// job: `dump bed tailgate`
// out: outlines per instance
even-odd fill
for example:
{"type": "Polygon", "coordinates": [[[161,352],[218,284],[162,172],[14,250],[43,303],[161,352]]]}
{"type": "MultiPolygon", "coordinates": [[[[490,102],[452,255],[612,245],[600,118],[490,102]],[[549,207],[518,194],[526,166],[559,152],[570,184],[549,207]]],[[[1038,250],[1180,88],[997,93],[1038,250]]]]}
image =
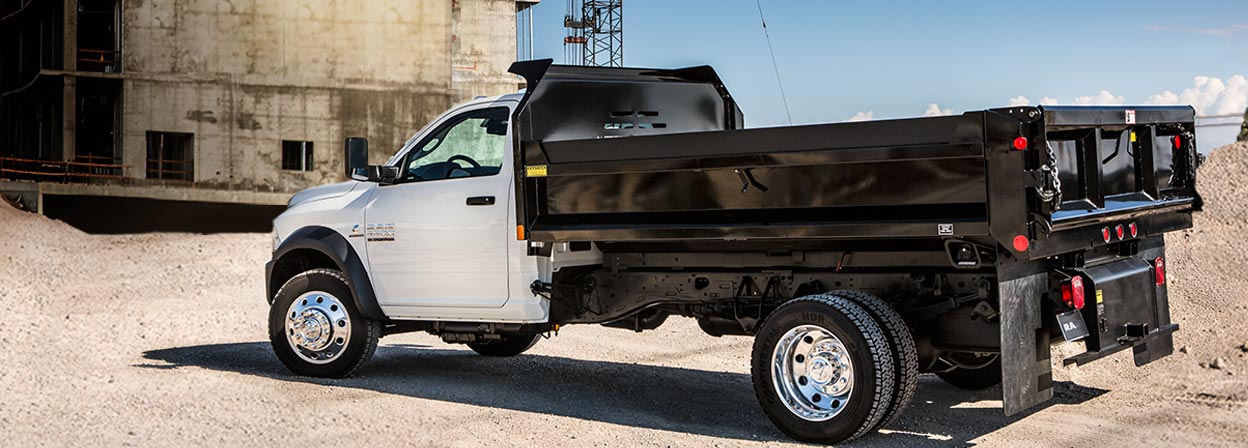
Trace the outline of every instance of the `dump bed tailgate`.
{"type": "Polygon", "coordinates": [[[1136,241],[1146,237],[1191,227],[1191,212],[1200,208],[1202,202],[1194,187],[1199,156],[1195,145],[1193,108],[1180,106],[1123,106],[1107,107],[1043,106],[1038,109],[1042,117],[1035,154],[1033,218],[1036,243],[1029,254],[1033,259],[1112,243],[1136,241]]]}

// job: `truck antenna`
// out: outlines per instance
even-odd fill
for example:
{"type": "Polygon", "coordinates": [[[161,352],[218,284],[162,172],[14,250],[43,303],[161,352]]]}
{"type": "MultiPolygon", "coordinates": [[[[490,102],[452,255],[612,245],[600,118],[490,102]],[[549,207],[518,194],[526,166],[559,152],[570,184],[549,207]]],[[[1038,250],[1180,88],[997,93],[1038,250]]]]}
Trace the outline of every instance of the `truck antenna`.
{"type": "Polygon", "coordinates": [[[774,70],[788,121],[791,126],[793,123],[782,81],[778,67],[767,27],[761,6],[761,0],[756,0],[756,4],[758,8],[760,19],[771,58],[774,70]]]}

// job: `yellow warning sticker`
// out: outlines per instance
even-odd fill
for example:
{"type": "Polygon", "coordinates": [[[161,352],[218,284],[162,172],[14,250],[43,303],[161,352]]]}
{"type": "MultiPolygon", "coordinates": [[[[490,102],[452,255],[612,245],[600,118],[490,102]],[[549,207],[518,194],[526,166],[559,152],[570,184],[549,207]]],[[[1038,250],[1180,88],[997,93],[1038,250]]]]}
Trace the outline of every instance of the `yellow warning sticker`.
{"type": "Polygon", "coordinates": [[[1100,304],[1101,303],[1103,302],[1103,290],[1097,288],[1096,293],[1096,303],[1100,304]]]}
{"type": "Polygon", "coordinates": [[[1133,130],[1130,134],[1130,142],[1132,143],[1136,143],[1137,141],[1137,136],[1135,132],[1133,130]]]}
{"type": "Polygon", "coordinates": [[[526,166],[526,177],[547,177],[547,165],[536,165],[534,166],[526,166]]]}

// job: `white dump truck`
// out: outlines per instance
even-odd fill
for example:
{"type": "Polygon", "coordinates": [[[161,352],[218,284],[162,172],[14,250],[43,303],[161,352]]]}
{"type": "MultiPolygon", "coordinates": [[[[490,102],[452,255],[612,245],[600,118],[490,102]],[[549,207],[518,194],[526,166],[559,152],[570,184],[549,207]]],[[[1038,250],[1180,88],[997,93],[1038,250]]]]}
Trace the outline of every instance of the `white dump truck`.
{"type": "Polygon", "coordinates": [[[381,165],[368,165],[366,140],[349,138],[344,150],[350,182],[313,188],[294,195],[287,211],[275,220],[274,252],[267,268],[271,343],[279,359],[297,375],[347,377],[368,360],[384,335],[423,330],[487,356],[518,356],[561,325],[598,324],[636,331],[656,328],[671,316],[693,318],[709,336],[753,335],[752,372],[756,394],[767,416],[786,434],[803,441],[836,442],[862,436],[896,419],[909,404],[920,373],[933,373],[955,386],[975,390],[1001,384],[1006,413],[1017,413],[1052,398],[1050,346],[1067,340],[1087,349],[1063,362],[1083,364],[1129,348],[1138,366],[1171,354],[1176,327],[1168,312],[1164,233],[1190,228],[1202,202],[1195,188],[1197,156],[1191,107],[1009,107],[940,117],[751,129],[717,74],[709,66],[670,70],[552,66],[549,60],[516,63],[511,70],[528,80],[524,93],[468,101],[431,122],[381,165]]]}

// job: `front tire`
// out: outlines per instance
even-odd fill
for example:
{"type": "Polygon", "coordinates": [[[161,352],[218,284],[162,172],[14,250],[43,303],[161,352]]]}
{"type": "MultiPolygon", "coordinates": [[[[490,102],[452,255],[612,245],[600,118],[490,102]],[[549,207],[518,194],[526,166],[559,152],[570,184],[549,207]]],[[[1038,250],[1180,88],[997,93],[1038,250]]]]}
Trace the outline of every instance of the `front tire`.
{"type": "Polygon", "coordinates": [[[531,335],[505,335],[499,340],[483,342],[473,342],[467,344],[471,349],[480,355],[493,357],[509,357],[518,355],[526,351],[534,346],[540,338],[539,334],[531,335]]]}
{"type": "Polygon", "coordinates": [[[294,276],[280,288],[270,308],[269,319],[270,342],[278,359],[292,372],[299,375],[324,378],[341,378],[351,375],[373,355],[379,342],[381,329],[379,322],[367,319],[356,309],[351,291],[342,272],[330,269],[313,269],[294,276]]]}
{"type": "Polygon", "coordinates": [[[857,438],[875,429],[887,415],[896,390],[895,365],[887,334],[868,311],[854,301],[834,294],[819,294],[795,299],[782,305],[767,317],[756,337],[752,355],[752,374],[756,395],[766,415],[783,432],[796,440],[819,443],[837,443],[857,438]]]}

